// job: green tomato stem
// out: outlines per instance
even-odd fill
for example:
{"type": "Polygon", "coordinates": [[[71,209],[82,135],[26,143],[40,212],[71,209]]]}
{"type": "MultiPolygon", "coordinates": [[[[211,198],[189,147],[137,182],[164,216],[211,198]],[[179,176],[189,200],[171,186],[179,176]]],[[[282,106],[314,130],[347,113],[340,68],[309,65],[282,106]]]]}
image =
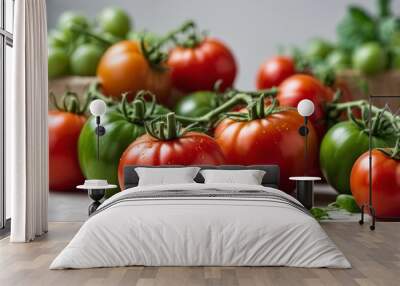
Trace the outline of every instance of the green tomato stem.
{"type": "Polygon", "coordinates": [[[211,121],[214,121],[221,113],[226,112],[232,108],[240,103],[251,104],[253,100],[252,96],[249,95],[244,93],[238,93],[231,98],[223,104],[206,114],[200,117],[188,117],[176,115],[176,118],[183,123],[187,124],[188,123],[200,122],[207,123],[211,121]]]}
{"type": "Polygon", "coordinates": [[[280,90],[276,87],[271,87],[273,88],[254,91],[245,91],[233,89],[229,91],[233,93],[233,94],[242,93],[244,93],[253,97],[260,97],[258,96],[263,95],[266,97],[275,97],[279,91],[280,90]]]}
{"type": "Polygon", "coordinates": [[[166,136],[167,140],[170,140],[175,138],[178,137],[177,128],[176,122],[175,113],[171,112],[166,115],[166,122],[167,134],[166,136]]]}
{"type": "Polygon", "coordinates": [[[257,104],[257,102],[253,102],[249,107],[248,105],[249,116],[249,120],[255,120],[260,118],[258,111],[257,104]]]}
{"type": "Polygon", "coordinates": [[[120,105],[122,113],[126,120],[132,123],[133,123],[132,120],[129,115],[128,109],[127,94],[125,93],[123,94],[122,95],[122,100],[120,105]]]}
{"type": "Polygon", "coordinates": [[[67,110],[72,113],[76,113],[75,114],[79,113],[79,100],[73,97],[71,97],[71,98],[66,105],[67,107],[66,111],[67,110]]]}
{"type": "Polygon", "coordinates": [[[159,139],[163,141],[167,140],[165,133],[165,123],[164,121],[160,121],[159,123],[158,121],[158,131],[159,131],[158,133],[159,139]]]}
{"type": "Polygon", "coordinates": [[[204,130],[201,124],[208,124],[206,125],[214,124],[216,119],[220,119],[220,116],[223,112],[231,118],[235,118],[241,121],[246,121],[261,118],[280,111],[285,110],[277,106],[277,100],[273,97],[271,105],[265,108],[265,93],[259,93],[259,98],[255,99],[251,95],[244,93],[237,93],[224,103],[208,113],[202,116],[194,118],[191,117],[179,116],[172,112],[169,113],[165,116],[161,116],[155,117],[148,123],[145,122],[145,128],[148,134],[160,140],[169,140],[180,137],[187,132],[193,130],[204,130]],[[242,113],[238,112],[230,114],[228,111],[233,107],[238,105],[240,103],[246,103],[249,113],[242,113]],[[189,125],[183,129],[181,123],[189,125]]]}
{"type": "Polygon", "coordinates": [[[154,45],[150,51],[150,53],[154,52],[155,50],[159,50],[163,45],[172,40],[174,40],[177,35],[181,33],[184,33],[190,29],[194,29],[196,26],[194,22],[195,21],[189,20],[187,21],[185,21],[182,25],[175,29],[169,32],[163,37],[158,41],[156,45],[154,45]]]}
{"type": "Polygon", "coordinates": [[[395,159],[400,160],[400,138],[398,138],[396,142],[395,147],[393,149],[391,157],[395,159]]]}
{"type": "Polygon", "coordinates": [[[385,112],[385,110],[379,110],[377,113],[376,119],[372,122],[371,131],[373,135],[377,133],[379,129],[378,127],[380,126],[382,119],[382,117],[385,112]]]}
{"type": "Polygon", "coordinates": [[[82,28],[76,25],[73,25],[71,28],[73,31],[87,36],[92,38],[96,40],[107,47],[108,47],[114,44],[110,41],[101,37],[100,36],[88,31],[88,30],[82,28]]]}
{"type": "Polygon", "coordinates": [[[258,100],[258,110],[259,118],[264,118],[265,116],[265,97],[263,94],[258,100]]]}
{"type": "Polygon", "coordinates": [[[141,100],[143,103],[146,102],[146,97],[150,97],[150,106],[149,108],[144,104],[145,115],[143,116],[148,117],[150,117],[154,113],[156,106],[156,97],[152,92],[145,90],[140,90],[136,95],[135,100],[141,100]]]}
{"type": "Polygon", "coordinates": [[[120,103],[118,101],[111,97],[105,96],[100,90],[100,84],[97,80],[89,85],[88,92],[90,95],[91,99],[99,99],[103,100],[106,104],[108,106],[113,106],[120,103]]]}
{"type": "MultiPolygon", "coordinates": [[[[341,111],[347,110],[349,108],[362,108],[363,106],[367,106],[369,105],[368,101],[364,100],[356,100],[358,101],[353,101],[342,103],[335,103],[329,104],[327,105],[328,109],[336,110],[341,111]]],[[[390,120],[390,121],[395,122],[400,121],[400,118],[394,116],[392,113],[388,112],[384,112],[383,116],[390,120]]],[[[372,113],[376,114],[380,112],[382,109],[372,105],[371,108],[372,113]]]]}
{"type": "Polygon", "coordinates": [[[197,45],[202,41],[201,37],[196,36],[196,30],[195,32],[196,24],[191,20],[184,22],[181,26],[176,29],[172,30],[159,40],[158,40],[156,44],[150,45],[146,42],[144,36],[140,38],[140,45],[142,52],[144,56],[153,68],[160,71],[164,71],[166,68],[160,65],[165,62],[168,57],[167,53],[162,51],[162,48],[167,44],[172,41],[175,45],[180,45],[178,44],[177,35],[185,33],[191,29],[192,31],[188,38],[186,42],[190,42],[191,48],[197,45]]]}
{"type": "Polygon", "coordinates": [[[85,93],[85,104],[81,107],[80,101],[79,100],[77,94],[73,92],[69,91],[65,92],[61,99],[62,105],[62,106],[59,105],[53,92],[50,92],[49,96],[53,104],[56,109],[63,112],[67,112],[79,115],[81,115],[85,113],[88,106],[88,102],[90,102],[91,98],[90,93],[85,93]]]}
{"type": "Polygon", "coordinates": [[[92,95],[88,90],[87,90],[84,95],[84,103],[81,108],[79,112],[81,113],[79,114],[84,114],[86,113],[89,106],[92,100],[93,100],[92,95]]]}
{"type": "Polygon", "coordinates": [[[166,115],[162,116],[158,116],[148,123],[146,122],[144,123],[146,131],[149,135],[162,141],[172,140],[181,136],[187,131],[182,128],[179,122],[176,121],[175,113],[171,112],[166,115]]]}
{"type": "Polygon", "coordinates": [[[327,109],[331,111],[338,112],[342,111],[346,109],[348,114],[348,118],[353,122],[362,130],[373,136],[394,136],[400,138],[400,118],[396,116],[389,112],[387,108],[379,108],[371,104],[371,118],[372,122],[368,122],[369,118],[369,102],[365,100],[359,100],[343,103],[332,103],[327,105],[327,109]],[[361,120],[355,118],[352,112],[352,108],[357,108],[361,110],[361,120]]]}
{"type": "Polygon", "coordinates": [[[359,129],[364,130],[368,129],[367,128],[367,123],[366,125],[367,120],[361,120],[361,121],[356,118],[353,113],[351,108],[349,107],[347,110],[347,116],[353,123],[357,125],[359,129]]]}
{"type": "MultiPolygon", "coordinates": [[[[232,90],[233,96],[224,103],[220,105],[216,108],[208,113],[200,117],[188,117],[176,115],[176,118],[180,121],[185,124],[197,122],[200,123],[208,123],[213,122],[218,118],[220,114],[228,112],[231,109],[241,103],[246,104],[249,110],[249,115],[245,116],[244,120],[252,120],[264,117],[275,112],[280,111],[277,107],[277,100],[273,98],[271,106],[265,110],[265,106],[264,99],[267,96],[275,96],[279,90],[276,88],[271,88],[271,89],[254,92],[246,92],[236,91],[232,90]],[[257,101],[254,101],[254,97],[258,97],[257,101]]],[[[239,114],[232,114],[233,117],[237,118],[239,114]]]]}
{"type": "Polygon", "coordinates": [[[135,119],[139,121],[143,121],[145,118],[145,105],[143,101],[141,100],[134,100],[133,105],[133,113],[134,119],[135,119]]]}
{"type": "Polygon", "coordinates": [[[377,148],[377,150],[378,150],[384,153],[384,154],[397,161],[400,161],[400,137],[399,137],[396,142],[395,146],[392,148],[377,148]]]}

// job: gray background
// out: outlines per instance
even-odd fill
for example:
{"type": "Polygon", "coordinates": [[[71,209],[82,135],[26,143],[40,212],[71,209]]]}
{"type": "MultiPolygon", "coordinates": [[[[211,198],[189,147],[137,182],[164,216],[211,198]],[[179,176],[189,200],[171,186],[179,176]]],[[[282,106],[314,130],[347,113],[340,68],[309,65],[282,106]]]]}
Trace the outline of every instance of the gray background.
{"type": "MultiPolygon", "coordinates": [[[[337,0],[333,1],[321,0],[255,0],[251,1],[225,0],[216,1],[208,0],[119,0],[47,0],[48,24],[50,28],[56,26],[58,16],[65,10],[80,10],[90,17],[94,17],[101,8],[112,5],[124,8],[134,19],[135,27],[140,30],[145,28],[152,31],[163,33],[189,19],[197,20],[201,28],[211,31],[211,35],[221,39],[229,45],[233,51],[239,64],[239,73],[235,85],[240,88],[254,88],[255,74],[258,67],[265,58],[275,54],[279,45],[287,45],[296,44],[302,46],[311,38],[319,36],[334,40],[336,23],[342,18],[349,3],[355,3],[362,4],[370,9],[375,7],[375,0],[337,0]]],[[[396,12],[400,11],[400,1],[393,0],[393,7],[396,12]]]]}

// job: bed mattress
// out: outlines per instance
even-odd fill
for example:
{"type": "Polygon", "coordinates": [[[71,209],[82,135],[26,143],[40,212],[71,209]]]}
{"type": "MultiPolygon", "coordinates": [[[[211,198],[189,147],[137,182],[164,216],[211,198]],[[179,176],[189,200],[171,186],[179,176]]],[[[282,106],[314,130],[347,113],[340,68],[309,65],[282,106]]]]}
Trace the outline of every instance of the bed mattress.
{"type": "Polygon", "coordinates": [[[109,267],[140,265],[149,266],[277,266],[351,268],[350,264],[319,224],[297,200],[279,190],[262,186],[229,184],[194,184],[188,184],[135,187],[119,193],[104,202],[99,208],[84,224],[72,240],[51,264],[50,269],[109,267]]]}

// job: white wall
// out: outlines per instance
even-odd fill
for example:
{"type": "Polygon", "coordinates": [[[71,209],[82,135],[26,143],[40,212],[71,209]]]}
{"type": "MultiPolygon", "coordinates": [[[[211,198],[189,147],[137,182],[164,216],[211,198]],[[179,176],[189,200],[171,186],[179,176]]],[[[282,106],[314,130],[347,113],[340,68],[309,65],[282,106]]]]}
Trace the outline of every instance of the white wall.
{"type": "MultiPolygon", "coordinates": [[[[291,44],[304,45],[308,39],[319,36],[334,40],[335,36],[335,26],[345,13],[346,6],[350,3],[359,3],[363,4],[371,9],[375,7],[375,0],[337,0],[333,1],[321,0],[254,0],[250,1],[228,0],[141,0],[48,0],[47,5],[49,27],[54,27],[60,13],[65,10],[80,10],[92,18],[102,7],[111,5],[120,6],[129,12],[134,19],[136,27],[140,30],[144,28],[160,33],[165,32],[187,19],[195,19],[201,27],[210,31],[212,35],[224,40],[233,50],[239,64],[239,75],[236,82],[236,86],[242,88],[253,88],[256,70],[263,59],[274,54],[279,44],[287,46],[291,44]]],[[[396,12],[400,10],[400,1],[394,1],[393,6],[396,12]]]]}

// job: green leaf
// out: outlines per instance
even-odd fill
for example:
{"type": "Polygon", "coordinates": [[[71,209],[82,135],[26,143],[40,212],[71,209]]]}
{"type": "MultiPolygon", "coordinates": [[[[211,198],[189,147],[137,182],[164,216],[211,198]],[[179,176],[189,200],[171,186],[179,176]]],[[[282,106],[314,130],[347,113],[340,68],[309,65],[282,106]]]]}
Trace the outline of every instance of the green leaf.
{"type": "Polygon", "coordinates": [[[323,219],[325,219],[329,218],[329,214],[328,213],[325,209],[314,207],[310,210],[310,212],[315,219],[319,221],[323,219]]]}
{"type": "Polygon", "coordinates": [[[380,18],[384,18],[392,15],[391,4],[391,0],[379,0],[377,1],[378,7],[378,13],[380,18]]]}
{"type": "Polygon", "coordinates": [[[343,209],[351,213],[358,213],[360,212],[360,208],[358,207],[357,203],[352,195],[344,194],[339,194],[336,199],[336,203],[340,209],[343,209]]]}
{"type": "Polygon", "coordinates": [[[352,50],[356,47],[363,43],[377,40],[377,24],[374,18],[367,13],[363,8],[355,6],[350,6],[344,19],[339,23],[337,27],[337,31],[338,41],[341,48],[348,50],[352,50]]]}
{"type": "Polygon", "coordinates": [[[379,38],[381,42],[387,45],[391,46],[395,46],[399,44],[400,40],[400,18],[390,17],[388,18],[382,19],[379,23],[379,38]]]}

